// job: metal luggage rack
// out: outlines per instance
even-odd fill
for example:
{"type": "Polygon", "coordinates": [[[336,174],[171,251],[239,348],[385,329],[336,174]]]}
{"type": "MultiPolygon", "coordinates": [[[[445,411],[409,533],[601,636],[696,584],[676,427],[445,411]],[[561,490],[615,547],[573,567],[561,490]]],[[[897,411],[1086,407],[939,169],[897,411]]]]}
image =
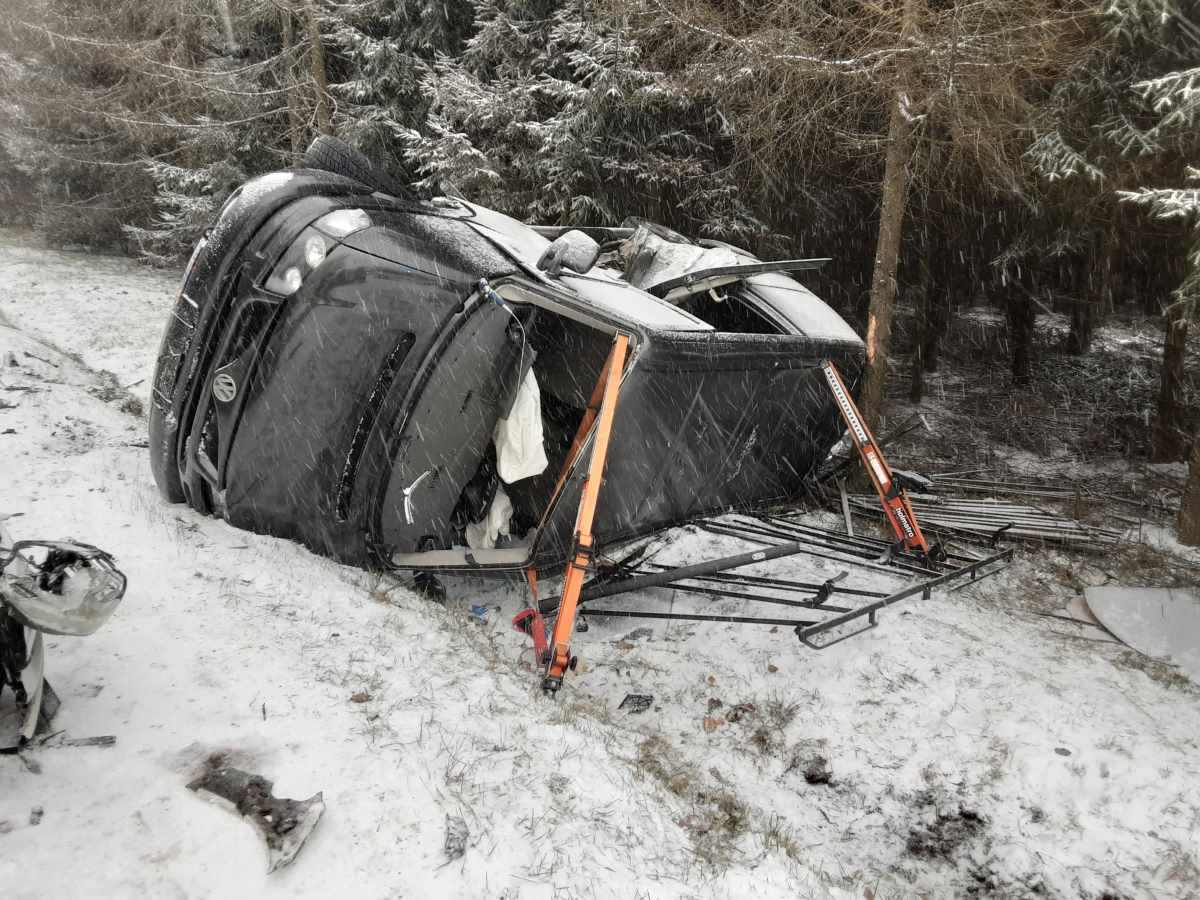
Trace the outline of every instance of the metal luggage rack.
{"type": "MultiPolygon", "coordinates": [[[[927,600],[934,589],[959,581],[956,591],[997,573],[1011,561],[1014,550],[1009,547],[984,556],[948,551],[941,570],[931,567],[939,565],[880,539],[851,535],[794,520],[790,515],[760,515],[700,520],[696,526],[711,533],[735,537],[763,548],[695,564],[673,567],[655,563],[647,559],[655,542],[650,542],[619,560],[596,559],[591,567],[592,577],[583,587],[579,597],[580,631],[586,630],[589,617],[634,618],[789,627],[805,646],[820,650],[877,626],[879,610],[918,595],[927,600]],[[638,609],[597,608],[594,601],[658,586],[716,601],[733,599],[789,608],[795,617],[802,611],[826,614],[818,618],[781,617],[638,609]],[[806,555],[843,564],[848,568],[820,583],[735,572],[744,567],[795,555],[806,555]],[[847,582],[852,568],[918,579],[893,593],[864,589],[847,582]],[[866,618],[866,625],[822,642],[815,638],[866,618]]],[[[558,610],[559,597],[542,600],[539,612],[552,615],[558,610]]]]}
{"type": "MultiPolygon", "coordinates": [[[[564,577],[561,597],[540,601],[535,569],[526,570],[532,600],[513,617],[513,626],[533,639],[535,658],[543,667],[542,689],[553,696],[577,663],[569,642],[577,624],[586,631],[586,616],[631,617],[788,626],[805,645],[820,649],[852,635],[847,635],[818,644],[812,638],[865,616],[869,623],[857,632],[875,627],[877,610],[918,593],[928,598],[934,587],[969,576],[973,583],[994,573],[1013,557],[1011,549],[982,557],[949,552],[941,543],[928,544],[907,496],[906,486],[928,484],[928,479],[892,470],[832,360],[823,360],[820,369],[897,540],[896,544],[854,535],[844,488],[841,494],[846,534],[809,525],[786,516],[769,515],[725,521],[702,519],[697,523],[703,528],[759,544],[765,548],[690,566],[646,569],[637,565],[646,555],[645,547],[618,561],[605,560],[598,551],[593,527],[629,336],[618,332],[568,457],[574,459],[594,418],[596,435],[576,519],[575,537],[564,577]],[[597,609],[588,602],[641,588],[665,586],[727,599],[739,599],[834,614],[826,619],[794,619],[638,610],[597,609]],[[801,553],[896,575],[928,577],[894,594],[839,587],[850,571],[846,570],[820,584],[727,575],[733,569],[801,553]],[[785,597],[728,590],[730,586],[765,587],[801,596],[785,597]],[[867,597],[871,601],[854,608],[829,601],[867,597]],[[949,572],[941,571],[944,563],[959,563],[949,572]],[[705,587],[719,574],[718,587],[705,587]],[[553,627],[548,629],[546,620],[553,615],[553,627]]],[[[564,467],[554,496],[562,487],[568,469],[564,467]]]]}

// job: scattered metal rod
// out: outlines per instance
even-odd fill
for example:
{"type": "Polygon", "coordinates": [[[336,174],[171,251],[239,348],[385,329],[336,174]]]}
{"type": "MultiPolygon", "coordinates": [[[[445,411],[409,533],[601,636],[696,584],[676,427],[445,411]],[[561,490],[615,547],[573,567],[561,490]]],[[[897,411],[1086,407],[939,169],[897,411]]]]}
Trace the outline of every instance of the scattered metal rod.
{"type": "MultiPolygon", "coordinates": [[[[1034,506],[1002,501],[984,503],[979,501],[946,500],[934,503],[918,499],[912,502],[914,511],[924,525],[936,530],[951,530],[979,537],[993,536],[1002,527],[1007,529],[1007,537],[1084,544],[1102,545],[1120,540],[1122,534],[1114,530],[1089,525],[1051,513],[1034,506]]],[[[850,499],[854,508],[868,514],[876,513],[871,499],[860,495],[850,499]]]]}
{"type": "Polygon", "coordinates": [[[1069,489],[1060,486],[1033,479],[1010,478],[1006,477],[976,478],[965,477],[965,474],[942,473],[930,476],[934,479],[950,482],[960,482],[968,484],[991,484],[1020,487],[1027,486],[1037,489],[1044,488],[1055,490],[1064,491],[1069,489]]]}
{"type": "MultiPolygon", "coordinates": [[[[782,530],[764,525],[760,526],[737,523],[731,527],[743,529],[751,533],[786,540],[798,541],[809,545],[850,555],[859,560],[874,560],[886,549],[855,548],[848,544],[831,541],[823,535],[807,535],[801,530],[782,530]]],[[[891,568],[929,575],[938,574],[933,570],[919,565],[911,561],[905,553],[893,555],[891,568]]]]}
{"type": "MultiPolygon", "coordinates": [[[[809,534],[822,537],[832,542],[868,551],[873,557],[886,553],[894,552],[895,544],[885,540],[862,535],[854,536],[795,521],[783,516],[765,514],[759,518],[768,519],[770,523],[799,534],[809,534]]],[[[973,561],[977,558],[964,554],[947,552],[947,558],[967,563],[973,561]]],[[[917,565],[922,565],[923,561],[918,555],[902,551],[898,556],[917,565]]],[[[877,502],[872,507],[875,513],[879,513],[879,506],[877,502]]]]}
{"type": "Polygon", "coordinates": [[[1091,537],[1073,534],[1028,532],[1019,529],[1000,526],[989,533],[992,525],[966,527],[930,522],[927,529],[939,533],[949,533],[966,537],[974,536],[987,544],[992,542],[987,540],[1001,532],[1000,536],[1006,539],[1060,543],[1089,548],[1098,548],[1109,546],[1112,542],[1095,540],[1091,537]]]}
{"type": "MultiPolygon", "coordinates": [[[[784,527],[795,532],[821,537],[829,541],[864,550],[873,554],[878,554],[891,549],[896,545],[892,541],[867,535],[855,535],[798,521],[785,515],[773,514],[762,514],[758,518],[775,527],[784,527]]],[[[921,562],[920,557],[910,551],[902,554],[915,562],[921,562]]]]}
{"type": "Polygon", "coordinates": [[[996,507],[990,510],[979,509],[973,510],[931,504],[923,507],[929,513],[940,518],[949,518],[970,521],[992,521],[998,518],[1023,524],[1038,526],[1052,523],[1075,528],[1086,528],[1083,524],[1071,519],[1058,519],[1048,515],[1038,515],[1019,508],[996,507]]]}
{"type": "Polygon", "coordinates": [[[934,482],[937,487],[967,492],[992,494],[999,493],[1022,496],[1030,496],[1059,499],[1074,499],[1076,495],[1074,490],[1058,490],[1037,486],[997,483],[972,483],[939,479],[935,477],[934,482]]]}
{"type": "Polygon", "coordinates": [[[1040,519],[1022,515],[1006,515],[1003,510],[998,510],[993,514],[971,514],[928,510],[929,518],[954,523],[963,523],[987,525],[1000,521],[1013,523],[1014,527],[1023,527],[1083,532],[1089,530],[1076,523],[1070,522],[1057,523],[1051,519],[1040,519]]]}
{"type": "Polygon", "coordinates": [[[992,522],[999,518],[1034,527],[1051,527],[1061,530],[1079,530],[1093,532],[1102,532],[1106,530],[1103,526],[1092,526],[1070,518],[1062,518],[1047,514],[1037,515],[1028,511],[1019,509],[1007,509],[1000,507],[993,510],[960,510],[952,507],[942,508],[936,505],[922,506],[929,516],[947,519],[992,522]]]}
{"type": "Polygon", "coordinates": [[[943,512],[931,508],[928,518],[954,523],[990,525],[997,521],[1011,522],[1016,527],[1025,527],[1034,529],[1064,531],[1077,531],[1083,533],[1090,533],[1093,530],[1072,521],[1057,522],[1048,518],[1038,518],[1025,515],[1005,515],[1001,509],[995,515],[971,514],[951,511],[943,512]]]}
{"type": "MultiPolygon", "coordinates": [[[[993,496],[948,496],[943,493],[924,491],[915,492],[918,499],[926,499],[933,497],[941,499],[945,502],[968,505],[989,505],[1010,504],[1019,502],[1020,498],[993,496]]],[[[1073,499],[1075,495],[1073,491],[1066,494],[1073,499]]]]}
{"type": "Polygon", "coordinates": [[[1017,481],[1002,479],[973,479],[952,477],[951,474],[933,474],[932,479],[938,487],[967,493],[988,494],[1005,494],[1015,496],[1037,497],[1047,499],[1081,501],[1085,500],[1121,503],[1139,509],[1148,509],[1156,505],[1147,498],[1134,498],[1108,493],[1098,493],[1079,482],[1072,482],[1069,487],[1060,487],[1042,482],[1017,481]]]}
{"type": "Polygon", "coordinates": [[[929,522],[939,522],[947,525],[982,531],[993,530],[1000,525],[1011,525],[1013,534],[1020,532],[1032,536],[1044,535],[1052,537],[1078,537],[1082,539],[1094,540],[1100,543],[1118,541],[1122,533],[1110,529],[1091,527],[1069,520],[1058,521],[1051,519],[1041,521],[1001,515],[990,517],[941,516],[935,511],[927,511],[924,516],[929,522]]]}
{"type": "Polygon", "coordinates": [[[41,739],[38,744],[45,747],[108,747],[115,746],[117,740],[115,735],[103,735],[79,738],[68,738],[64,731],[59,731],[47,736],[41,739]]]}
{"type": "Polygon", "coordinates": [[[930,521],[934,520],[965,526],[976,526],[983,528],[994,526],[997,522],[1012,523],[1013,528],[1023,528],[1045,532],[1069,532],[1083,534],[1093,534],[1092,530],[1081,526],[1077,523],[1057,523],[1051,520],[1039,520],[1018,516],[978,516],[946,515],[930,512],[928,517],[930,521]]]}
{"type": "MultiPolygon", "coordinates": [[[[888,574],[894,577],[902,578],[909,574],[908,569],[902,570],[895,566],[887,566],[867,561],[860,556],[838,556],[819,552],[814,549],[807,548],[803,551],[808,555],[817,558],[825,559],[845,564],[851,564],[888,574]]],[[[719,524],[711,523],[698,523],[699,527],[707,531],[725,536],[732,536],[741,538],[747,541],[769,547],[778,545],[773,543],[771,538],[750,535],[741,530],[725,527],[719,524]]]]}
{"type": "Polygon", "coordinates": [[[1048,525],[1042,526],[1001,517],[995,520],[979,520],[944,518],[931,516],[927,519],[932,523],[938,523],[953,527],[958,527],[983,533],[994,530],[1001,525],[1009,526],[1014,534],[1020,533],[1026,536],[1069,537],[1091,538],[1102,539],[1103,534],[1080,529],[1068,528],[1057,528],[1048,525]]]}
{"type": "MultiPolygon", "coordinates": [[[[917,494],[913,498],[913,502],[920,506],[950,512],[975,513],[990,514],[1000,512],[1023,515],[1038,518],[1053,517],[1057,518],[1059,514],[1048,511],[1036,506],[1004,499],[972,500],[953,498],[942,498],[934,496],[917,494]]],[[[856,495],[851,501],[860,504],[865,504],[870,499],[865,495],[856,495]]]]}
{"type": "Polygon", "coordinates": [[[1003,527],[1008,529],[1008,536],[1035,539],[1041,538],[1068,541],[1075,540],[1086,543],[1094,542],[1100,544],[1117,540],[1117,535],[1112,535],[1109,541],[1105,540],[1106,535],[1081,529],[1063,528],[1055,528],[1022,523],[1000,517],[990,520],[967,520],[943,518],[931,515],[925,518],[932,528],[953,529],[980,536],[987,536],[994,533],[997,529],[1003,527]]]}
{"type": "Polygon", "coordinates": [[[757,534],[778,537],[792,537],[823,541],[821,545],[851,553],[859,554],[866,558],[875,559],[892,545],[882,541],[875,542],[865,538],[851,538],[839,532],[831,534],[820,530],[799,526],[777,517],[765,515],[751,520],[730,520],[721,524],[731,528],[744,529],[757,534]]]}
{"type": "Polygon", "coordinates": [[[893,542],[864,535],[854,535],[822,528],[799,522],[781,515],[764,514],[756,518],[764,525],[786,528],[797,532],[819,536],[835,542],[859,549],[863,549],[876,554],[889,548],[893,542]]]}
{"type": "Polygon", "coordinates": [[[1005,489],[1044,491],[1056,493],[1074,494],[1078,483],[1058,480],[1052,483],[1033,480],[1024,480],[1004,478],[973,478],[950,476],[936,476],[930,476],[936,482],[974,487],[994,487],[1005,489]]]}
{"type": "MultiPolygon", "coordinates": [[[[990,548],[995,546],[993,542],[994,533],[987,535],[980,532],[968,531],[961,531],[923,522],[922,527],[941,536],[944,540],[949,538],[984,548],[990,548]]],[[[868,509],[852,506],[852,513],[861,518],[876,521],[880,518],[878,508],[868,509]]],[[[965,564],[983,558],[978,556],[967,556],[956,553],[952,558],[961,561],[965,564]]]]}
{"type": "Polygon", "coordinates": [[[846,533],[851,537],[855,536],[846,487],[844,479],[839,479],[838,483],[840,500],[846,533]]]}
{"type": "MultiPolygon", "coordinates": [[[[1042,508],[1027,504],[1023,504],[1016,500],[1008,498],[984,497],[976,498],[946,497],[917,492],[913,495],[917,502],[932,503],[956,507],[989,509],[1000,508],[1023,508],[1043,512],[1042,508]]],[[[865,499],[865,495],[856,495],[856,499],[865,499]]]]}

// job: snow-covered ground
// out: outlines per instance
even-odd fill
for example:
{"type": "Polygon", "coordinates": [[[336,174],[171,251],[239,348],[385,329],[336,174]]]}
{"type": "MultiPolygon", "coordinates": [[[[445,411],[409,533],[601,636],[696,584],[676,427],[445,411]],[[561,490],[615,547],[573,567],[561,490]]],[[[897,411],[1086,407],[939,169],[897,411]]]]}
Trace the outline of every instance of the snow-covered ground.
{"type": "MultiPolygon", "coordinates": [[[[148,471],[144,420],[123,389],[142,399],[176,281],[111,258],[45,251],[19,234],[0,232],[0,510],[17,538],[69,536],[109,548],[130,578],[127,598],[107,627],[92,637],[51,639],[47,674],[64,701],[55,726],[73,737],[115,734],[113,748],[43,747],[0,759],[0,882],[7,897],[716,897],[935,896],[1190,897],[1200,890],[1200,691],[1038,612],[1057,610],[1078,584],[1103,580],[1103,562],[1050,553],[1031,554],[980,586],[888,609],[878,628],[821,652],[804,649],[786,629],[595,618],[575,642],[582,664],[555,701],[540,696],[524,642],[506,624],[523,600],[516,587],[452,578],[445,610],[395,585],[313,556],[297,545],[243,532],[159,500],[148,471]],[[248,825],[185,789],[191,776],[212,753],[274,780],[280,797],[324,793],[327,812],[293,866],[267,876],[263,846],[248,825]],[[446,816],[462,816],[471,830],[466,855],[448,863],[443,852],[446,816]],[[652,709],[635,715],[617,709],[626,693],[654,694],[652,709]],[[482,623],[467,612],[472,604],[494,607],[482,623]]],[[[699,530],[683,530],[655,558],[660,562],[695,560],[745,546],[699,530]]],[[[818,581],[841,567],[797,557],[762,567],[774,574],[818,581]]],[[[697,608],[680,593],[657,591],[611,604],[697,608]]],[[[858,573],[856,584],[883,590],[900,584],[892,575],[858,573]]]]}

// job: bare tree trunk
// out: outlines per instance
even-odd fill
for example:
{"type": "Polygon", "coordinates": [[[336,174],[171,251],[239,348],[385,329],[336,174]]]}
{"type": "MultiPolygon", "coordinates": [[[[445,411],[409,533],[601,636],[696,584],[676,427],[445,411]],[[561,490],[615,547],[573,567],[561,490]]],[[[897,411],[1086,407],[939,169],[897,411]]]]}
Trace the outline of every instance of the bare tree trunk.
{"type": "Polygon", "coordinates": [[[332,134],[331,118],[325,66],[325,53],[315,6],[312,0],[305,0],[305,15],[310,45],[310,53],[309,57],[311,74],[316,94],[316,114],[318,130],[326,134],[332,134]]]}
{"type": "Polygon", "coordinates": [[[950,314],[954,299],[967,291],[963,263],[954,260],[945,237],[940,235],[931,245],[930,273],[930,292],[927,299],[926,326],[922,359],[926,373],[936,373],[939,369],[942,342],[948,327],[950,314]]]}
{"type": "Polygon", "coordinates": [[[1032,350],[1036,311],[1030,294],[1022,290],[1009,290],[1007,298],[1007,314],[1010,340],[1012,345],[1011,372],[1014,386],[1025,387],[1029,385],[1032,379],[1032,350]]]}
{"type": "Polygon", "coordinates": [[[1152,439],[1152,460],[1156,462],[1169,462],[1181,459],[1186,454],[1188,437],[1185,430],[1186,402],[1184,386],[1186,347],[1188,328],[1188,305],[1179,303],[1168,312],[1165,336],[1159,396],[1156,407],[1152,439]]]}
{"type": "Polygon", "coordinates": [[[1183,496],[1178,521],[1178,538],[1181,543],[1191,546],[1200,546],[1200,438],[1193,442],[1188,479],[1183,496]]]}
{"type": "Polygon", "coordinates": [[[882,409],[887,376],[888,354],[896,293],[896,275],[909,178],[907,167],[911,150],[911,126],[900,105],[901,101],[898,95],[892,109],[885,166],[878,240],[871,287],[866,343],[867,369],[861,405],[869,424],[876,425],[882,409]]]}
{"type": "MultiPolygon", "coordinates": [[[[888,140],[883,180],[879,232],[871,285],[866,341],[867,370],[860,404],[869,424],[876,427],[882,411],[887,376],[888,354],[896,293],[896,277],[909,180],[908,166],[912,145],[912,126],[903,104],[911,101],[909,90],[911,60],[905,54],[898,65],[896,89],[890,114],[888,140]]],[[[901,40],[906,43],[916,28],[918,0],[904,0],[901,40]]]]}
{"type": "Polygon", "coordinates": [[[1097,304],[1096,308],[1101,322],[1115,311],[1119,290],[1122,260],[1121,233],[1119,226],[1120,207],[1118,206],[1105,234],[1101,256],[1101,268],[1098,295],[1095,299],[1097,304]]]}
{"type": "Polygon", "coordinates": [[[1092,339],[1094,327],[1095,304],[1089,297],[1077,297],[1072,301],[1070,330],[1066,344],[1066,351],[1073,355],[1081,355],[1087,353],[1092,339]]]}
{"type": "Polygon", "coordinates": [[[928,347],[931,328],[930,318],[932,302],[930,297],[931,289],[931,279],[929,259],[930,248],[927,242],[923,247],[917,264],[918,272],[918,282],[916,286],[916,323],[913,358],[911,365],[911,380],[909,398],[913,403],[920,403],[924,394],[924,375],[927,370],[926,354],[928,347]]]}
{"type": "Polygon", "coordinates": [[[229,0],[215,0],[221,22],[225,40],[225,52],[236,55],[242,50],[236,40],[230,9],[229,0]]]}
{"type": "Polygon", "coordinates": [[[294,166],[302,162],[304,148],[303,125],[294,69],[294,62],[290,58],[294,44],[293,21],[291,9],[281,9],[281,34],[284,53],[289,59],[285,70],[287,81],[287,102],[290,138],[294,166]]]}
{"type": "Polygon", "coordinates": [[[942,341],[948,328],[952,298],[950,286],[946,285],[930,293],[925,344],[923,352],[923,361],[926,373],[935,373],[939,370],[941,347],[942,341]]]}
{"type": "Polygon", "coordinates": [[[1102,322],[1115,308],[1120,274],[1121,250],[1118,210],[1110,210],[1111,219],[1104,227],[1104,231],[1093,240],[1091,257],[1082,260],[1082,282],[1074,285],[1076,294],[1071,311],[1071,327],[1065,348],[1069,354],[1082,355],[1089,351],[1097,322],[1102,322]]]}
{"type": "Polygon", "coordinates": [[[1116,283],[1120,245],[1117,224],[1113,222],[1107,225],[1103,234],[1094,244],[1095,251],[1086,275],[1086,284],[1082,292],[1073,301],[1071,315],[1071,328],[1066,344],[1067,352],[1074,355],[1086,354],[1090,348],[1097,320],[1101,319],[1112,311],[1115,305],[1116,283]]]}

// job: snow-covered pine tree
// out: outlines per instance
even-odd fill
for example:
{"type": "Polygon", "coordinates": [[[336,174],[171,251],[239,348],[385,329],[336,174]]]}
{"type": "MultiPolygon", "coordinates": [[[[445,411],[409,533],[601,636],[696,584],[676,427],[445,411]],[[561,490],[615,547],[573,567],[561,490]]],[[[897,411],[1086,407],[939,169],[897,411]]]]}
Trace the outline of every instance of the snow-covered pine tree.
{"type": "Polygon", "coordinates": [[[1113,182],[1119,180],[1127,161],[1146,152],[1130,116],[1129,103],[1122,104],[1135,68],[1132,56],[1121,51],[1111,33],[1092,46],[1092,53],[1081,55],[1052,91],[1037,123],[1037,132],[1024,156],[1035,182],[1030,194],[1038,206],[1033,233],[1021,231],[1003,258],[1006,265],[1034,266],[1039,257],[1071,257],[1087,273],[1072,287],[1081,294],[1074,299],[1069,349],[1079,354],[1087,350],[1096,318],[1094,308],[1102,305],[1104,295],[1111,290],[1109,260],[1099,258],[1104,233],[1115,226],[1113,182]]]}
{"type": "MultiPolygon", "coordinates": [[[[1120,199],[1146,210],[1154,219],[1178,223],[1190,233],[1190,248],[1182,264],[1183,275],[1171,299],[1164,304],[1165,332],[1162,373],[1153,434],[1153,457],[1157,462],[1185,459],[1193,440],[1185,378],[1186,343],[1188,328],[1200,295],[1200,159],[1200,67],[1196,67],[1199,23],[1192,18],[1192,5],[1173,0],[1110,0],[1106,9],[1117,39],[1132,47],[1147,47],[1148,60],[1138,73],[1142,76],[1129,85],[1130,94],[1143,112],[1138,148],[1148,162],[1140,171],[1142,182],[1134,189],[1117,191],[1120,199]]],[[[1200,532],[1193,532],[1192,540],[1200,543],[1200,532]]]]}
{"type": "Polygon", "coordinates": [[[334,59],[330,89],[339,102],[334,124],[337,133],[386,167],[403,170],[406,143],[397,137],[424,126],[429,103],[422,89],[422,80],[437,57],[457,57],[473,26],[474,9],[467,0],[391,0],[383,2],[332,7],[322,13],[334,59]]]}
{"type": "Polygon", "coordinates": [[[922,0],[860,5],[834,11],[827,2],[784,0],[770,4],[699,4],[683,0],[628,0],[623,6],[661,37],[659,53],[673,58],[696,92],[716,93],[736,122],[741,159],[765,185],[777,179],[795,185],[840,185],[842,195],[871,184],[878,200],[856,219],[858,258],[872,261],[866,330],[867,369],[860,405],[871,420],[881,414],[888,370],[891,326],[908,203],[917,192],[940,193],[946,202],[923,204],[942,218],[960,201],[949,187],[969,183],[972,202],[993,205],[1020,192],[1019,164],[1039,101],[1091,37],[1079,25],[1079,4],[1040,0],[935,3],[922,0]]]}
{"type": "Polygon", "coordinates": [[[223,198],[247,176],[278,167],[287,157],[275,150],[287,145],[286,85],[281,73],[290,58],[278,50],[278,10],[265,4],[180,5],[159,0],[148,2],[97,0],[4,0],[13,7],[4,18],[5,38],[20,76],[8,94],[11,125],[2,135],[8,152],[35,183],[39,198],[38,223],[52,239],[93,245],[124,244],[159,262],[184,255],[223,198]]]}
{"type": "MultiPolygon", "coordinates": [[[[289,97],[297,81],[307,82],[304,59],[308,46],[302,41],[289,48],[282,46],[279,13],[272,4],[228,4],[238,15],[218,18],[224,40],[217,44],[209,37],[190,61],[191,73],[182,73],[162,86],[165,93],[181,110],[174,152],[164,160],[147,154],[141,164],[153,180],[155,213],[148,222],[130,221],[122,229],[142,257],[153,263],[169,264],[185,257],[228,195],[247,179],[292,163],[289,97]]],[[[317,105],[314,99],[303,103],[297,113],[314,121],[300,130],[315,130],[317,105]]],[[[214,27],[210,19],[200,18],[206,27],[214,27]]]]}
{"type": "MultiPolygon", "coordinates": [[[[1094,19],[1105,39],[1092,45],[1092,53],[1081,54],[1050,95],[1037,135],[1025,157],[1042,188],[1037,195],[1043,239],[1026,243],[1036,255],[1049,240],[1079,268],[1068,349],[1075,353],[1087,350],[1097,318],[1117,304],[1124,273],[1142,266],[1153,274],[1158,260],[1144,264],[1145,218],[1130,215],[1119,201],[1120,193],[1137,187],[1148,174],[1179,169],[1179,142],[1167,139],[1151,99],[1136,86],[1195,59],[1197,44],[1196,29],[1182,0],[1105,0],[1094,19]]],[[[1155,291],[1148,278],[1135,279],[1141,292],[1155,291]]],[[[1160,239],[1171,241],[1171,229],[1163,229],[1160,239]]],[[[1157,298],[1151,297],[1147,308],[1155,310],[1157,298]]]]}
{"type": "Polygon", "coordinates": [[[594,17],[584,4],[518,0],[476,0],[476,30],[459,59],[439,58],[422,82],[431,107],[424,128],[408,131],[409,157],[430,189],[449,188],[522,218],[551,223],[616,224],[629,215],[648,217],[688,232],[745,242],[765,229],[748,209],[728,168],[729,136],[725,123],[714,108],[677,90],[663,74],[643,66],[641,50],[619,23],[594,17]]]}

